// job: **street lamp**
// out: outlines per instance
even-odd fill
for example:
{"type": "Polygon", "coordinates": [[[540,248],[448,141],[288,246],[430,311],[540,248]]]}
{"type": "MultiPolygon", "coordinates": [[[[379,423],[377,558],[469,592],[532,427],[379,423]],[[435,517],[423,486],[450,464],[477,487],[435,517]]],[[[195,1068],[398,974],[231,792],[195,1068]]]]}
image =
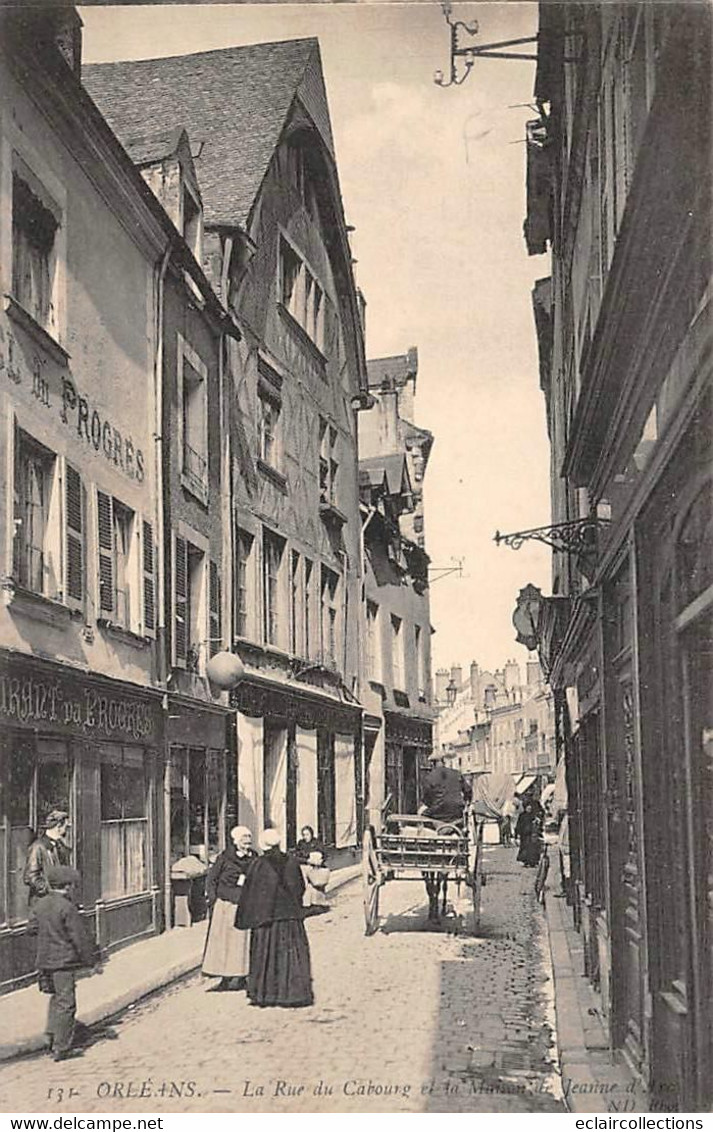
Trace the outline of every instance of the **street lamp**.
{"type": "Polygon", "coordinates": [[[537,60],[537,55],[503,51],[504,48],[537,42],[538,36],[524,37],[477,46],[472,44],[461,45],[459,38],[462,32],[472,37],[478,34],[480,28],[476,20],[471,24],[451,20],[452,6],[449,0],[443,0],[441,5],[446,22],[450,28],[451,44],[449,81],[444,80],[443,71],[437,70],[434,74],[434,82],[441,87],[448,87],[452,85],[461,85],[467,78],[477,57],[523,60],[537,60]],[[463,58],[465,69],[459,76],[457,68],[457,60],[463,58]]]}

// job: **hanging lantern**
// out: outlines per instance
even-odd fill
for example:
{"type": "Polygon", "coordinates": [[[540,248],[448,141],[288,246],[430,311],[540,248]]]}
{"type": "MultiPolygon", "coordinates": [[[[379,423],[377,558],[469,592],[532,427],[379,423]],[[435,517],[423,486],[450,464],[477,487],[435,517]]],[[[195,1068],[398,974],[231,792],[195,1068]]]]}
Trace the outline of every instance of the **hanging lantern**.
{"type": "Polygon", "coordinates": [[[220,651],[208,660],[206,667],[206,673],[211,684],[221,690],[233,690],[243,678],[245,673],[244,665],[238,655],[225,651],[220,651]]]}

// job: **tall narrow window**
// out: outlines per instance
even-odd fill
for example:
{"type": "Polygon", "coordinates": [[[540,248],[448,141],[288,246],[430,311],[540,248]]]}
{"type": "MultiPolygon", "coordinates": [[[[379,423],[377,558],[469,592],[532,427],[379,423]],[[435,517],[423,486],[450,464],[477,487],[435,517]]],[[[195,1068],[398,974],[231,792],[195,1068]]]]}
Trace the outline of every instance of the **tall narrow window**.
{"type": "Polygon", "coordinates": [[[280,242],[280,299],[285,308],[296,316],[296,308],[298,284],[301,266],[300,258],[293,250],[287,241],[283,239],[280,242]]]}
{"type": "Polygon", "coordinates": [[[259,447],[260,459],[267,465],[274,468],[279,468],[279,448],[278,423],[280,412],[279,404],[274,400],[261,394],[258,399],[259,403],[259,447]]]}
{"type": "Polygon", "coordinates": [[[424,642],[424,635],[421,626],[415,624],[414,633],[414,646],[416,662],[417,678],[417,691],[419,699],[423,702],[426,698],[426,686],[425,665],[424,642]]]}
{"type": "Polygon", "coordinates": [[[301,610],[300,598],[301,594],[301,558],[299,552],[292,550],[290,556],[290,652],[296,656],[300,650],[301,610]]]}
{"type": "Polygon", "coordinates": [[[211,561],[209,579],[209,637],[208,652],[210,656],[214,655],[222,648],[222,598],[220,572],[218,565],[215,561],[211,561]]]}
{"type": "Polygon", "coordinates": [[[207,391],[205,377],[184,358],[182,373],[183,454],[182,470],[186,486],[194,490],[202,497],[208,489],[208,446],[207,423],[207,391]]]}
{"type": "Polygon", "coordinates": [[[337,439],[338,435],[336,428],[328,422],[326,418],[320,417],[319,422],[319,477],[320,503],[336,503],[336,490],[339,464],[338,459],[337,439]]]}
{"type": "Polygon", "coordinates": [[[391,620],[392,644],[392,665],[393,687],[398,690],[405,691],[404,662],[402,625],[402,619],[392,615],[391,620]]]}
{"type": "Polygon", "coordinates": [[[205,644],[209,636],[207,607],[210,596],[206,594],[206,554],[184,537],[176,535],[174,545],[174,619],[173,664],[195,673],[201,672],[204,666],[205,644]]]}
{"type": "Polygon", "coordinates": [[[304,562],[304,599],[303,642],[304,654],[307,658],[314,656],[314,627],[313,620],[314,616],[313,603],[313,562],[305,557],[304,562]]]}
{"type": "Polygon", "coordinates": [[[339,577],[335,572],[323,565],[321,575],[321,624],[322,658],[324,662],[334,665],[338,664],[339,645],[338,638],[338,610],[337,601],[339,577]]]}
{"type": "Polygon", "coordinates": [[[65,586],[66,602],[76,608],[83,608],[85,589],[85,500],[84,491],[80,475],[74,468],[67,464],[65,468],[65,545],[66,549],[65,586]]]}
{"type": "Polygon", "coordinates": [[[15,439],[14,508],[14,576],[19,585],[38,594],[50,597],[58,597],[58,576],[56,565],[55,548],[51,539],[51,514],[56,474],[56,456],[18,428],[15,439]]]}
{"type": "Polygon", "coordinates": [[[125,629],[138,632],[140,627],[138,540],[136,533],[136,514],[121,502],[97,490],[99,604],[100,616],[125,629]]]}
{"type": "Polygon", "coordinates": [[[278,645],[280,641],[281,630],[280,621],[280,570],[284,548],[284,540],[271,532],[265,529],[263,533],[263,639],[266,644],[278,645]]]}
{"type": "Polygon", "coordinates": [[[12,197],[12,292],[15,299],[45,330],[55,331],[56,314],[53,294],[55,270],[55,246],[58,223],[55,211],[49,208],[30,184],[16,172],[13,176],[12,197]]]}
{"type": "Polygon", "coordinates": [[[381,682],[381,649],[379,629],[379,606],[371,601],[367,601],[366,612],[366,665],[368,678],[376,682],[381,682]]]}
{"type": "Polygon", "coordinates": [[[236,542],[236,560],[235,583],[236,587],[235,602],[235,634],[239,637],[249,637],[249,572],[253,542],[253,536],[238,528],[236,542]]]}

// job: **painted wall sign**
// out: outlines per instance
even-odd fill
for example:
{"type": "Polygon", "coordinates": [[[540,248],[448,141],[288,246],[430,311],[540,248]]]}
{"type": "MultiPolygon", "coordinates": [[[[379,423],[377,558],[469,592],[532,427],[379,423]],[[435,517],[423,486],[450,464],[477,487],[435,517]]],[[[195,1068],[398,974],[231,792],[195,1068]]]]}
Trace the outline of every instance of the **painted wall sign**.
{"type": "Polygon", "coordinates": [[[0,720],[7,723],[79,732],[89,737],[145,741],[157,737],[160,728],[158,704],[89,685],[80,678],[60,676],[37,676],[19,668],[16,675],[6,671],[0,675],[0,720]]]}
{"type": "MultiPolygon", "coordinates": [[[[113,421],[103,416],[87,397],[78,391],[72,379],[62,374],[58,408],[60,418],[64,424],[76,429],[77,435],[98,454],[100,453],[125,475],[139,484],[144,483],[146,468],[145,454],[136,445],[131,435],[121,432],[113,421]]],[[[0,372],[5,371],[8,379],[15,385],[23,385],[23,378],[31,387],[33,396],[47,409],[51,409],[58,392],[52,390],[50,382],[43,372],[44,363],[35,352],[29,365],[22,351],[17,349],[17,344],[12,332],[5,333],[0,326],[0,372]]]]}

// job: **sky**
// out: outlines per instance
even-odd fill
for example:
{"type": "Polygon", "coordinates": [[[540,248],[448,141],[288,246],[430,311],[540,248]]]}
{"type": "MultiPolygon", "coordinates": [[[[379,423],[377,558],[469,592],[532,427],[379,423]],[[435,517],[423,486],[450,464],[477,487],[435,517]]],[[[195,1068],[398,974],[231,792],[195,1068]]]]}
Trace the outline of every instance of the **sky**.
{"type": "MultiPolygon", "coordinates": [[[[494,544],[493,534],[545,525],[549,520],[549,456],[543,398],[539,385],[531,292],[534,281],[549,274],[548,256],[528,257],[521,232],[525,211],[525,122],[532,114],[534,62],[478,59],[464,84],[443,89],[433,83],[434,70],[449,72],[449,32],[437,0],[390,3],[175,4],[82,7],[85,62],[146,58],[313,35],[319,38],[347,222],[355,227],[352,241],[358,283],[367,300],[366,337],[368,358],[419,349],[415,423],[432,431],[435,438],[424,490],[426,547],[434,567],[464,566],[432,584],[433,669],[474,660],[491,671],[513,656],[524,666],[527,654],[515,641],[511,618],[519,590],[531,581],[549,594],[550,554],[540,543],[527,542],[518,552],[494,544]]],[[[512,1],[454,4],[453,18],[478,23],[477,45],[536,34],[536,4],[512,1]]]]}

